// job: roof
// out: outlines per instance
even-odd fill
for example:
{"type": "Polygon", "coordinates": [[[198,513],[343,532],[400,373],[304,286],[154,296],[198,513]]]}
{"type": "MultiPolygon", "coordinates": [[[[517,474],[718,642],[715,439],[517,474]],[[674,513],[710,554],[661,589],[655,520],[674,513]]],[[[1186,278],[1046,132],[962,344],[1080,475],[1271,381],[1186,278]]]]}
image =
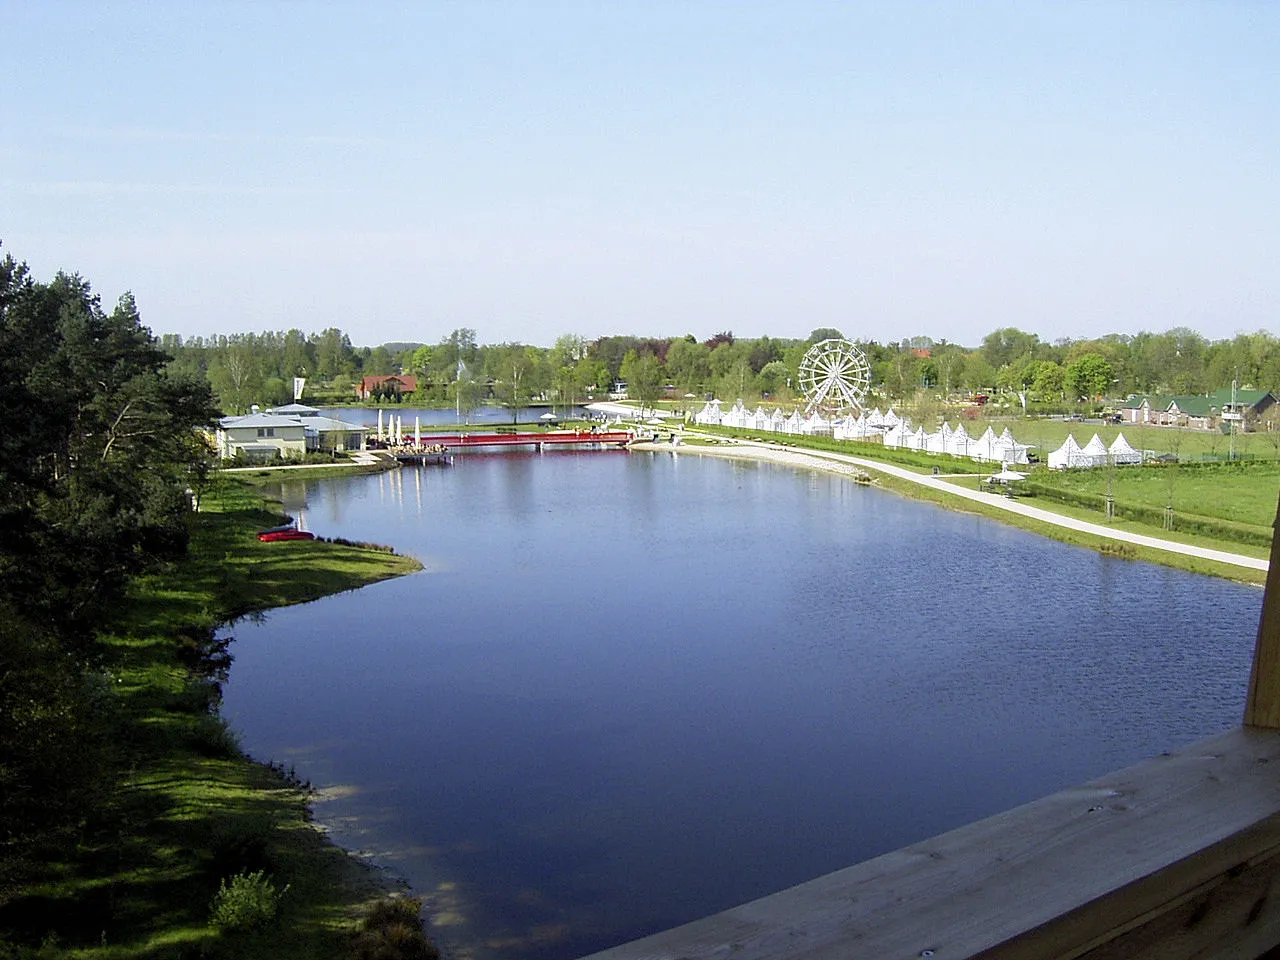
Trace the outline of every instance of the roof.
{"type": "Polygon", "coordinates": [[[366,432],[370,429],[362,424],[355,424],[335,418],[316,416],[306,416],[300,418],[301,423],[308,429],[320,432],[366,432]]]}
{"type": "Polygon", "coordinates": [[[315,415],[319,413],[319,409],[300,404],[295,402],[284,406],[269,408],[267,413],[286,415],[315,415]]]}
{"type": "Polygon", "coordinates": [[[393,374],[391,375],[371,375],[362,377],[361,385],[362,389],[368,389],[390,381],[396,381],[410,392],[417,391],[417,376],[409,374],[393,374]]]}
{"type": "Polygon", "coordinates": [[[1209,397],[1201,396],[1177,396],[1168,398],[1168,405],[1165,409],[1171,409],[1175,404],[1179,412],[1189,416],[1200,417],[1212,416],[1220,410],[1221,405],[1209,397]]]}
{"type": "Polygon", "coordinates": [[[1156,395],[1144,395],[1133,395],[1121,405],[1121,409],[1140,409],[1144,404],[1148,404],[1152,409],[1167,409],[1168,403],[1156,395]]]}
{"type": "Polygon", "coordinates": [[[302,427],[302,420],[296,416],[285,416],[269,413],[254,413],[248,415],[236,417],[224,417],[219,421],[221,429],[244,428],[302,427]]]}
{"type": "MultiPolygon", "coordinates": [[[[1240,406],[1249,407],[1257,406],[1266,398],[1270,396],[1274,401],[1274,398],[1269,391],[1261,390],[1250,390],[1237,388],[1235,392],[1235,403],[1240,406]]],[[[1232,404],[1232,390],[1229,386],[1214,392],[1210,397],[1220,406],[1228,406],[1232,404]]]]}

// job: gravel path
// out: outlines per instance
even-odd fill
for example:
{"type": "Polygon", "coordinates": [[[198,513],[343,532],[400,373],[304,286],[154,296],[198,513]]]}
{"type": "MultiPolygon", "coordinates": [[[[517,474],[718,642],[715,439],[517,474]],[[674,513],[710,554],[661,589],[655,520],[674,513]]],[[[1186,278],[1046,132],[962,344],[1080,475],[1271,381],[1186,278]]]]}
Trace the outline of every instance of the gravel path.
{"type": "MultiPolygon", "coordinates": [[[[694,452],[725,456],[741,456],[740,450],[751,450],[748,456],[798,466],[816,467],[850,475],[860,472],[877,472],[939,491],[1056,526],[1071,529],[1109,539],[1266,572],[1269,566],[1268,560],[1127,532],[1100,524],[1075,519],[998,495],[972,490],[958,486],[941,477],[920,474],[886,463],[828,451],[789,449],[758,441],[734,440],[731,446],[723,445],[718,447],[686,446],[675,448],[682,452],[694,452]]],[[[656,450],[672,450],[667,444],[644,445],[656,450]]]]}

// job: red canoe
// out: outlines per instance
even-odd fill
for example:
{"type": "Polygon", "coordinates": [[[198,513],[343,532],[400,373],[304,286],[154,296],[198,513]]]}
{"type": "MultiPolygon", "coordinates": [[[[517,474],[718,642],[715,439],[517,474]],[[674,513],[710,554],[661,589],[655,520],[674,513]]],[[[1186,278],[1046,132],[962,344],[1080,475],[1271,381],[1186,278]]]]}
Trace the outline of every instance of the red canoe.
{"type": "Polygon", "coordinates": [[[292,540],[312,540],[315,538],[313,533],[294,529],[286,530],[274,530],[264,531],[258,534],[258,539],[263,542],[291,541],[292,540]]]}

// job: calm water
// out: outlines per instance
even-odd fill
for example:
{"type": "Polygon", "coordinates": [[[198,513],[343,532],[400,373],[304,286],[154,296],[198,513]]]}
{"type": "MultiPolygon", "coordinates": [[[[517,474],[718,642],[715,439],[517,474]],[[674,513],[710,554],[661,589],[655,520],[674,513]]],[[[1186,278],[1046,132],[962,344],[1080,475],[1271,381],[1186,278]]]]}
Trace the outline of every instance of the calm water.
{"type": "Polygon", "coordinates": [[[326,792],[316,811],[345,845],[368,851],[427,896],[433,936],[458,957],[569,958],[761,896],[1237,724],[1262,591],[1100,555],[816,473],[687,455],[552,453],[457,457],[454,465],[286,486],[281,493],[317,533],[386,542],[423,559],[427,572],[237,625],[226,710],[253,755],[290,762],[326,792]]]}

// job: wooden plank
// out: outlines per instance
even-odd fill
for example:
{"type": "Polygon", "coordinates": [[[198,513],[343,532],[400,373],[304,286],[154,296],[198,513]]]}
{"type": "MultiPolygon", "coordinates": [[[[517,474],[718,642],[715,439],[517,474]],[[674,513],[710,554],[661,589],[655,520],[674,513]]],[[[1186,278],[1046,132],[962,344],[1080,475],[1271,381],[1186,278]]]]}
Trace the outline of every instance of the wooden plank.
{"type": "Polygon", "coordinates": [[[1095,953],[1119,937],[1139,938],[1143,927],[1188,910],[1191,916],[1211,902],[1215,926],[1239,924],[1259,931],[1257,939],[1280,938],[1271,908],[1254,910],[1257,891],[1269,888],[1280,851],[1280,732],[1242,728],[711,917],[596,954],[591,960],[802,960],[889,960],[921,957],[1011,960],[1123,955],[1095,953]],[[1225,905],[1230,883],[1244,892],[1225,905]]]}
{"type": "Polygon", "coordinates": [[[1244,721],[1246,725],[1275,729],[1280,728],[1280,539],[1274,533],[1280,523],[1280,505],[1278,505],[1276,525],[1273,525],[1273,538],[1268,572],[1248,691],[1244,721]]]}

